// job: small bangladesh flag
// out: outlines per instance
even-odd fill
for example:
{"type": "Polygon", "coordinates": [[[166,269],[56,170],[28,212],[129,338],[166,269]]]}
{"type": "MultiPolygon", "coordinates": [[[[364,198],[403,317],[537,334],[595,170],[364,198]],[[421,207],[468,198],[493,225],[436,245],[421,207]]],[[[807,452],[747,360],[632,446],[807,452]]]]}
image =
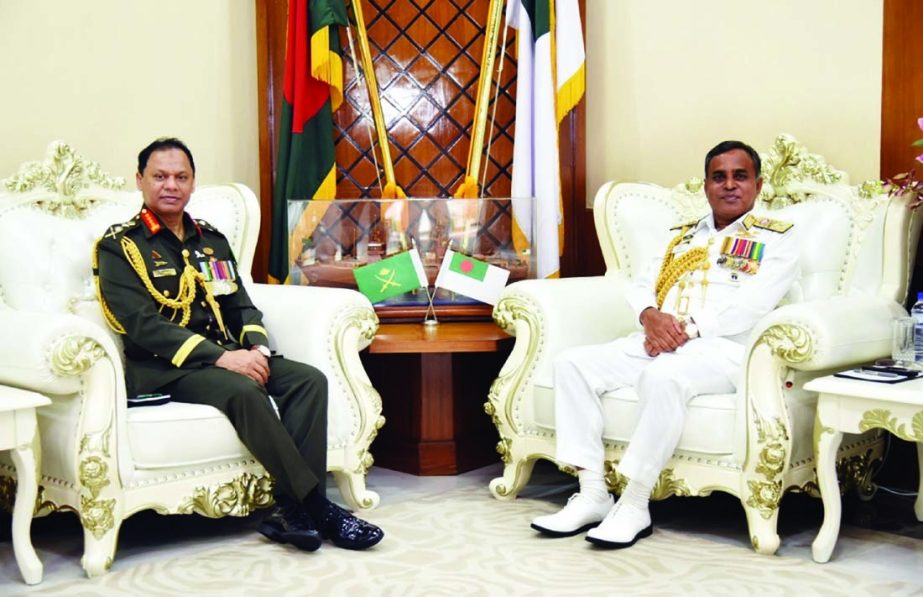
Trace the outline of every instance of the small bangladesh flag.
{"type": "Polygon", "coordinates": [[[438,275],[435,284],[436,288],[442,288],[465,295],[476,300],[492,305],[496,303],[508,279],[510,272],[505,269],[491,265],[485,262],[447,249],[438,275]]]}
{"type": "Polygon", "coordinates": [[[397,296],[428,285],[428,281],[418,252],[415,248],[373,263],[369,264],[354,270],[354,275],[360,292],[367,296],[373,304],[392,297],[397,296]]]}

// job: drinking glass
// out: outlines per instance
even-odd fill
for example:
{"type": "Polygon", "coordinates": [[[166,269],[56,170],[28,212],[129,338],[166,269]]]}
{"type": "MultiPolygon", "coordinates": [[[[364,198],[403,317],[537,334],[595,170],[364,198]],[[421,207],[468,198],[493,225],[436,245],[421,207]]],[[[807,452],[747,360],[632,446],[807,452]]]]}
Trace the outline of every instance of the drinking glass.
{"type": "Polygon", "coordinates": [[[893,320],[892,359],[900,366],[912,365],[915,360],[914,337],[914,329],[915,319],[908,317],[902,317],[893,320]]]}

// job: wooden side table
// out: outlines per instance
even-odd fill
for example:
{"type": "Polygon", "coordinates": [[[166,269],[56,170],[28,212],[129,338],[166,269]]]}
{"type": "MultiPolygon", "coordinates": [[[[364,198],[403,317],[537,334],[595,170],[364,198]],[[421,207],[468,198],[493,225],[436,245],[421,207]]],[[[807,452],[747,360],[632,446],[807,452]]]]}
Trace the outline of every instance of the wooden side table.
{"type": "Polygon", "coordinates": [[[377,465],[418,475],[452,475],[498,461],[496,450],[498,433],[483,408],[490,386],[512,347],[514,339],[491,322],[449,322],[430,327],[421,324],[383,324],[362,359],[373,385],[381,393],[386,423],[371,448],[377,465]]]}
{"type": "Polygon", "coordinates": [[[917,519],[923,521],[923,436],[923,378],[896,384],[878,383],[827,376],[810,381],[803,388],[818,392],[817,413],[815,421],[815,452],[818,482],[824,507],[824,519],[817,537],[812,545],[813,559],[817,562],[828,562],[839,534],[841,515],[841,500],[835,469],[836,454],[844,432],[857,433],[879,428],[884,429],[904,440],[917,442],[918,465],[921,473],[920,488],[914,510],[917,519]]]}
{"type": "Polygon", "coordinates": [[[37,393],[0,385],[0,450],[11,450],[12,461],[16,469],[17,486],[12,519],[12,537],[14,553],[22,575],[27,584],[36,584],[42,581],[43,567],[32,546],[30,528],[37,496],[37,479],[40,463],[40,450],[35,411],[36,407],[51,404],[49,399],[37,393]]]}

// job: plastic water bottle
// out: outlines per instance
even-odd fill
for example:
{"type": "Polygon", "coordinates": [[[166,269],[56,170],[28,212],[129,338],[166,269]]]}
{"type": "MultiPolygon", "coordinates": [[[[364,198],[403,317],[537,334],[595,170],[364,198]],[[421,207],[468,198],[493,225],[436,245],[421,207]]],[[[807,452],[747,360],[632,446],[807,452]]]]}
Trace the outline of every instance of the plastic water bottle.
{"type": "Polygon", "coordinates": [[[923,363],[923,292],[919,292],[917,300],[911,309],[910,314],[914,321],[914,345],[915,361],[918,363],[923,363]]]}

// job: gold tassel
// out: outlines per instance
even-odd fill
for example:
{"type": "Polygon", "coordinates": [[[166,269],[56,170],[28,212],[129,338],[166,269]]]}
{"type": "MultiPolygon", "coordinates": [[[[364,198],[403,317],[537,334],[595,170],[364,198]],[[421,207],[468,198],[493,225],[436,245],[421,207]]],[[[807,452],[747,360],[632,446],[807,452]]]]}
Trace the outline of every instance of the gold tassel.
{"type": "Polygon", "coordinates": [[[453,196],[455,198],[477,198],[479,195],[479,186],[475,178],[467,174],[464,179],[455,192],[453,196]]]}

